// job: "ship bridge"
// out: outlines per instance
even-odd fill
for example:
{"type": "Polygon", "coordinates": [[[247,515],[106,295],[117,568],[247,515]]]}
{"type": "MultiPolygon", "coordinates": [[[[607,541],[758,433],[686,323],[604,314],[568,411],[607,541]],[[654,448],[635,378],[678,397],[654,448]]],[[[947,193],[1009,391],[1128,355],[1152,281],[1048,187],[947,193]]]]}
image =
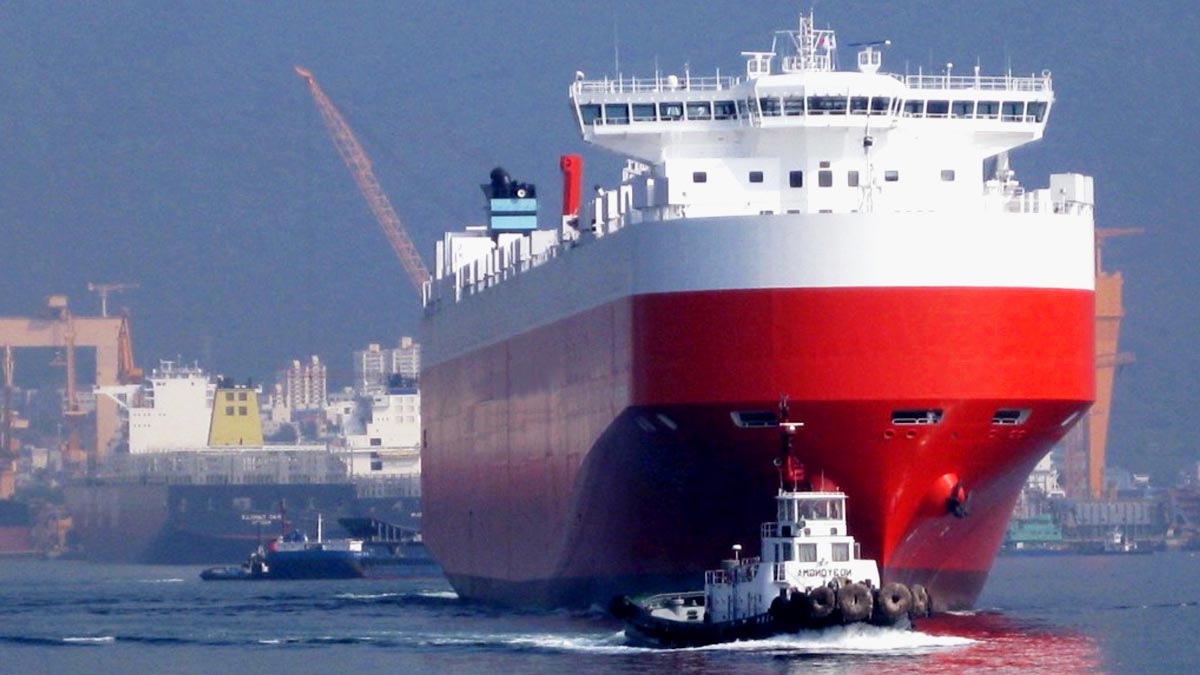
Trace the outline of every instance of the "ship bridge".
{"type": "Polygon", "coordinates": [[[837,71],[834,31],[814,29],[811,17],[801,17],[800,30],[779,32],[770,51],[747,52],[744,77],[677,75],[589,80],[579,74],[568,92],[583,140],[644,163],[631,185],[631,205],[650,219],[782,213],[942,210],[983,207],[982,162],[1041,137],[1054,99],[1050,75],[1005,76],[954,75],[951,63],[941,75],[901,75],[881,73],[880,43],[864,45],[857,55],[858,70],[837,71]]]}

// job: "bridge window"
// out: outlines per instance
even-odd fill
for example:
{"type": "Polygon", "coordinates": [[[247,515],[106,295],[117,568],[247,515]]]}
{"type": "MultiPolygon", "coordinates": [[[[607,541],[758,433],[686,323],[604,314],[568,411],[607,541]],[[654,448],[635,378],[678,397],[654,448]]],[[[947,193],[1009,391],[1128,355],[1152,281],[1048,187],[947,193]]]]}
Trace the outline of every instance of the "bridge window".
{"type": "Polygon", "coordinates": [[[993,119],[997,119],[1000,111],[1000,102],[996,101],[979,101],[977,105],[976,116],[980,118],[993,119]]]}
{"type": "Polygon", "coordinates": [[[825,114],[845,114],[847,107],[847,97],[843,96],[810,96],[807,100],[807,110],[810,115],[825,114]]]}
{"type": "Polygon", "coordinates": [[[974,101],[954,101],[951,108],[951,116],[955,118],[968,118],[972,116],[974,111],[974,101]]]}
{"type": "Polygon", "coordinates": [[[905,116],[912,117],[923,117],[925,113],[925,100],[906,100],[903,105],[903,111],[905,116]]]}
{"type": "Polygon", "coordinates": [[[866,114],[868,110],[869,101],[868,97],[851,97],[849,101],[849,109],[851,114],[866,114]]]}
{"type": "Polygon", "coordinates": [[[1047,103],[1040,101],[1032,101],[1028,103],[1026,120],[1028,121],[1029,117],[1033,117],[1033,121],[1040,123],[1044,121],[1047,107],[1047,103]]]}
{"type": "Polygon", "coordinates": [[[886,182],[897,182],[899,179],[899,175],[897,170],[886,170],[884,174],[884,178],[886,182]]]}
{"type": "Polygon", "coordinates": [[[707,101],[702,101],[698,102],[695,101],[687,103],[686,110],[688,119],[693,120],[710,120],[712,117],[711,103],[707,101]]]}
{"type": "Polygon", "coordinates": [[[601,106],[598,104],[588,104],[579,106],[582,123],[587,126],[601,122],[601,106]]]}
{"type": "Polygon", "coordinates": [[[629,124],[629,105],[623,104],[607,104],[604,106],[605,110],[605,119],[607,124],[629,124]]]}
{"type": "Polygon", "coordinates": [[[803,115],[805,110],[803,97],[785,97],[783,100],[783,104],[784,114],[788,116],[798,116],[803,115]]]}
{"type": "Polygon", "coordinates": [[[833,172],[830,170],[822,170],[818,172],[818,187],[832,187],[833,183],[833,172]]]}
{"type": "Polygon", "coordinates": [[[751,171],[748,178],[750,183],[763,183],[764,179],[764,175],[762,171],[751,171]]]}
{"type": "Polygon", "coordinates": [[[1002,119],[1005,121],[1023,121],[1025,105],[1023,101],[1007,101],[1002,104],[1002,119]]]}
{"type": "Polygon", "coordinates": [[[779,116],[781,111],[780,103],[780,99],[776,97],[763,97],[759,99],[759,106],[762,116],[769,117],[779,116]]]}
{"type": "Polygon", "coordinates": [[[737,119],[737,104],[733,101],[718,101],[714,103],[714,115],[715,119],[720,120],[737,119]]]}
{"type": "Polygon", "coordinates": [[[891,107],[891,99],[888,97],[873,97],[871,100],[871,114],[887,114],[891,107]]]}
{"type": "Polygon", "coordinates": [[[681,120],[683,117],[683,104],[680,102],[675,102],[671,103],[658,103],[659,119],[669,121],[681,120]]]}
{"type": "Polygon", "coordinates": [[[750,106],[746,100],[739,100],[735,103],[737,103],[738,115],[742,118],[749,118],[749,114],[750,106]]]}
{"type": "Polygon", "coordinates": [[[941,170],[941,180],[945,182],[953,182],[955,179],[955,170],[951,169],[949,170],[941,170]]]}
{"type": "Polygon", "coordinates": [[[803,171],[797,170],[789,171],[789,185],[793,188],[803,188],[803,171]]]}
{"type": "Polygon", "coordinates": [[[695,183],[707,183],[707,173],[703,171],[697,171],[692,174],[694,184],[695,183]]]}
{"type": "Polygon", "coordinates": [[[943,118],[948,116],[950,105],[949,101],[943,100],[931,100],[926,103],[925,113],[927,117],[932,117],[943,118]]]}
{"type": "Polygon", "coordinates": [[[859,172],[856,170],[852,170],[847,172],[847,183],[849,187],[858,187],[860,183],[859,182],[859,172]]]}
{"type": "Polygon", "coordinates": [[[636,103],[632,105],[633,121],[649,121],[651,122],[656,120],[656,109],[654,103],[636,103]]]}

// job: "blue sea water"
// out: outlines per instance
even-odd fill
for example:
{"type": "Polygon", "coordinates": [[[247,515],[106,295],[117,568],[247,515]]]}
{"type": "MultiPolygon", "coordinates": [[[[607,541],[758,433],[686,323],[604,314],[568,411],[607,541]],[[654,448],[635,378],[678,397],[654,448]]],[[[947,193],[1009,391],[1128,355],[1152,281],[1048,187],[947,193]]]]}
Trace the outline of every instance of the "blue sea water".
{"type": "Polygon", "coordinates": [[[456,673],[871,673],[885,671],[953,673],[1193,673],[1200,670],[1200,553],[1178,553],[1130,556],[999,558],[976,611],[940,615],[921,621],[912,632],[857,626],[698,649],[656,650],[628,645],[618,623],[598,608],[588,611],[515,611],[463,602],[442,578],[431,576],[384,580],[201,582],[198,567],[115,566],[63,561],[0,561],[0,673],[410,673],[433,672],[456,673]]]}

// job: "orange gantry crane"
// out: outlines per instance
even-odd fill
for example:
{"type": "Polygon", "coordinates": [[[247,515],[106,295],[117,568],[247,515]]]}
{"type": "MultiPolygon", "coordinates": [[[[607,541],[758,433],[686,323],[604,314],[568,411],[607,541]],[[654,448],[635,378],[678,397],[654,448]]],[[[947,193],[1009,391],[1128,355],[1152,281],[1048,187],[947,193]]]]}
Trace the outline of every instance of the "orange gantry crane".
{"type": "Polygon", "coordinates": [[[400,260],[409,279],[419,294],[423,292],[423,286],[430,276],[403,224],[373,173],[370,162],[353,133],[339,112],[319,86],[311,72],[297,65],[295,71],[306,81],[337,151],[349,170],[395,253],[400,260]]]}

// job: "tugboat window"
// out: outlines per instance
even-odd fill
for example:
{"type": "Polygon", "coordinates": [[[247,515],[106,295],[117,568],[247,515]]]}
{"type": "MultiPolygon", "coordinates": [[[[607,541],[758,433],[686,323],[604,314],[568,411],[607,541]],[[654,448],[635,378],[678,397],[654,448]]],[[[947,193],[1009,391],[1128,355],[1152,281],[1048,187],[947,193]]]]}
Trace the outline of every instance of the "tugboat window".
{"type": "Polygon", "coordinates": [[[801,562],[817,562],[817,548],[815,543],[804,543],[798,545],[798,560],[801,562]]]}
{"type": "Polygon", "coordinates": [[[832,543],[832,561],[837,562],[844,562],[850,560],[848,543],[832,543]]]}

